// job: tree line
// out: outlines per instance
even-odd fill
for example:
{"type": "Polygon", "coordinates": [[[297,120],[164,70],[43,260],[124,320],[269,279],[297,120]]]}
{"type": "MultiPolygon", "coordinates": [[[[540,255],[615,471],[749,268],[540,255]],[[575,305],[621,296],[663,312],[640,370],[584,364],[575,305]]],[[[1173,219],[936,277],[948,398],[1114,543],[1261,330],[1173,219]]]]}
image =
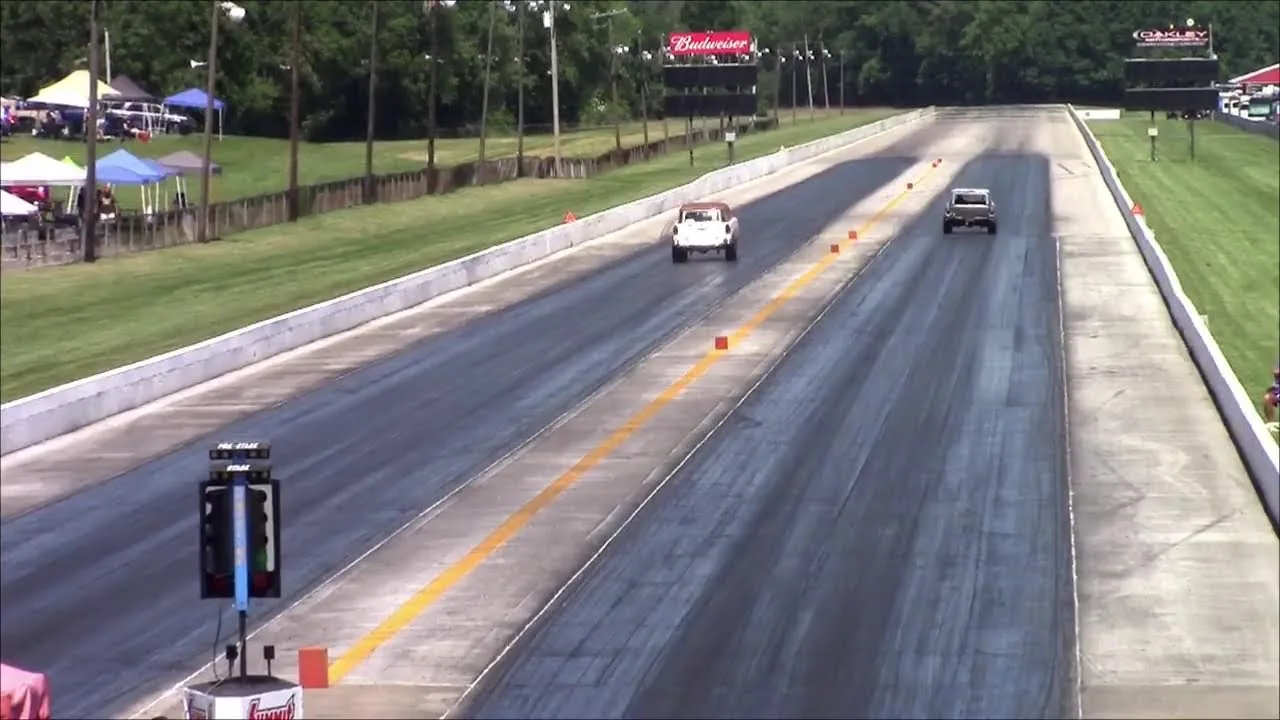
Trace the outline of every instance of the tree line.
{"type": "MultiPolygon", "coordinates": [[[[794,81],[800,103],[807,105],[810,79],[826,101],[863,105],[980,104],[1022,102],[1118,102],[1123,92],[1123,60],[1133,53],[1132,31],[1194,20],[1201,28],[1211,24],[1224,78],[1272,64],[1280,53],[1280,3],[1273,0],[1168,1],[1164,0],[632,0],[562,0],[555,5],[561,122],[594,125],[661,110],[660,50],[665,33],[678,30],[750,29],[763,50],[759,90],[761,110],[790,105],[794,81]],[[778,69],[778,51],[801,62],[778,69]]],[[[375,135],[382,140],[426,135],[432,63],[438,72],[438,121],[442,135],[465,133],[478,124],[484,109],[486,59],[490,76],[487,119],[489,128],[512,127],[521,93],[528,127],[551,123],[550,41],[542,16],[547,2],[464,0],[451,6],[412,0],[382,0],[378,2],[375,135]]],[[[306,139],[324,141],[364,137],[370,83],[369,63],[373,41],[374,0],[237,0],[247,11],[244,21],[220,30],[218,96],[227,103],[229,132],[282,137],[289,133],[291,5],[301,3],[301,128],[306,139]]],[[[204,67],[209,38],[210,6],[196,0],[100,0],[99,17],[110,41],[110,66],[159,96],[204,84],[204,67]]],[[[0,92],[26,98],[73,69],[87,68],[90,0],[27,0],[0,3],[0,92]]]]}

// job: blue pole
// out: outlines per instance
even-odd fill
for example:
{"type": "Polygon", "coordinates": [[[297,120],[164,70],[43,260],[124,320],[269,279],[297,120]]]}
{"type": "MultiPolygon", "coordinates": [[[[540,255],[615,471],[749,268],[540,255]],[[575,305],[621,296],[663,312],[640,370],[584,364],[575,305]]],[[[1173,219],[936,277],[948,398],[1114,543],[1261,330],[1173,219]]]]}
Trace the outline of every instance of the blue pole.
{"type": "MultiPolygon", "coordinates": [[[[247,493],[248,475],[244,472],[235,472],[233,476],[233,505],[234,585],[235,607],[237,611],[240,641],[240,677],[247,677],[247,614],[249,606],[249,580],[247,510],[247,493]]],[[[236,462],[242,464],[247,462],[244,452],[236,451],[236,462]]]]}
{"type": "Polygon", "coordinates": [[[233,489],[233,508],[234,580],[235,609],[240,612],[247,612],[249,605],[249,593],[247,533],[247,492],[244,473],[236,473],[233,489]]]}

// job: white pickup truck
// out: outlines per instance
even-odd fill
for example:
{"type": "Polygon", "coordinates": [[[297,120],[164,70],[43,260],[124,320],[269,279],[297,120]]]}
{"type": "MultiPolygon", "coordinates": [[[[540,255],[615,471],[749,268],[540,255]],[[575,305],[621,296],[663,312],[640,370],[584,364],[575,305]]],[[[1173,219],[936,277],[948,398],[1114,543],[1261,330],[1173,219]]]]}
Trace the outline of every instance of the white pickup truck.
{"type": "Polygon", "coordinates": [[[715,251],[723,251],[725,261],[733,262],[737,260],[737,248],[739,221],[727,204],[722,202],[707,202],[683,205],[680,209],[678,219],[671,230],[672,244],[672,259],[674,263],[687,262],[690,253],[705,253],[715,251]]]}

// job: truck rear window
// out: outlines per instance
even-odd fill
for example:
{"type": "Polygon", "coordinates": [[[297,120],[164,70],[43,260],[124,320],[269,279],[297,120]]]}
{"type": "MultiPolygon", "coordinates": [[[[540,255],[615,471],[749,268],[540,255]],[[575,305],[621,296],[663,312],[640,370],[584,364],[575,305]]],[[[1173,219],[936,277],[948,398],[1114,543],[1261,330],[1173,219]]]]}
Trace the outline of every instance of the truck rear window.
{"type": "Polygon", "coordinates": [[[717,222],[721,221],[719,210],[709,209],[703,210],[696,210],[686,211],[683,215],[682,220],[688,222],[717,222]]]}
{"type": "Polygon", "coordinates": [[[971,205],[984,206],[988,204],[987,198],[985,195],[973,193],[959,193],[954,196],[954,205],[971,205]]]}

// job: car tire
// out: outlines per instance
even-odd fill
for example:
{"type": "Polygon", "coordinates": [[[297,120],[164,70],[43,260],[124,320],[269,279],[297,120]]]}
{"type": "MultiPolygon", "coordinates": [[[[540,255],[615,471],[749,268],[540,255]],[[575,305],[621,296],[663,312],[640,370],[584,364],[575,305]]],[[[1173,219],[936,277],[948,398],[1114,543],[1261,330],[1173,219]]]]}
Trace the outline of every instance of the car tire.
{"type": "Polygon", "coordinates": [[[673,263],[685,263],[688,259],[688,254],[687,250],[677,247],[672,247],[672,259],[673,263]]]}
{"type": "Polygon", "coordinates": [[[997,234],[997,224],[993,222],[988,224],[987,228],[987,232],[989,235],[993,235],[997,234]]]}
{"type": "Polygon", "coordinates": [[[735,262],[738,260],[736,240],[727,245],[724,251],[724,259],[729,262],[735,262]]]}
{"type": "Polygon", "coordinates": [[[944,234],[952,234],[953,228],[951,224],[947,222],[944,222],[942,228],[944,234]]]}

